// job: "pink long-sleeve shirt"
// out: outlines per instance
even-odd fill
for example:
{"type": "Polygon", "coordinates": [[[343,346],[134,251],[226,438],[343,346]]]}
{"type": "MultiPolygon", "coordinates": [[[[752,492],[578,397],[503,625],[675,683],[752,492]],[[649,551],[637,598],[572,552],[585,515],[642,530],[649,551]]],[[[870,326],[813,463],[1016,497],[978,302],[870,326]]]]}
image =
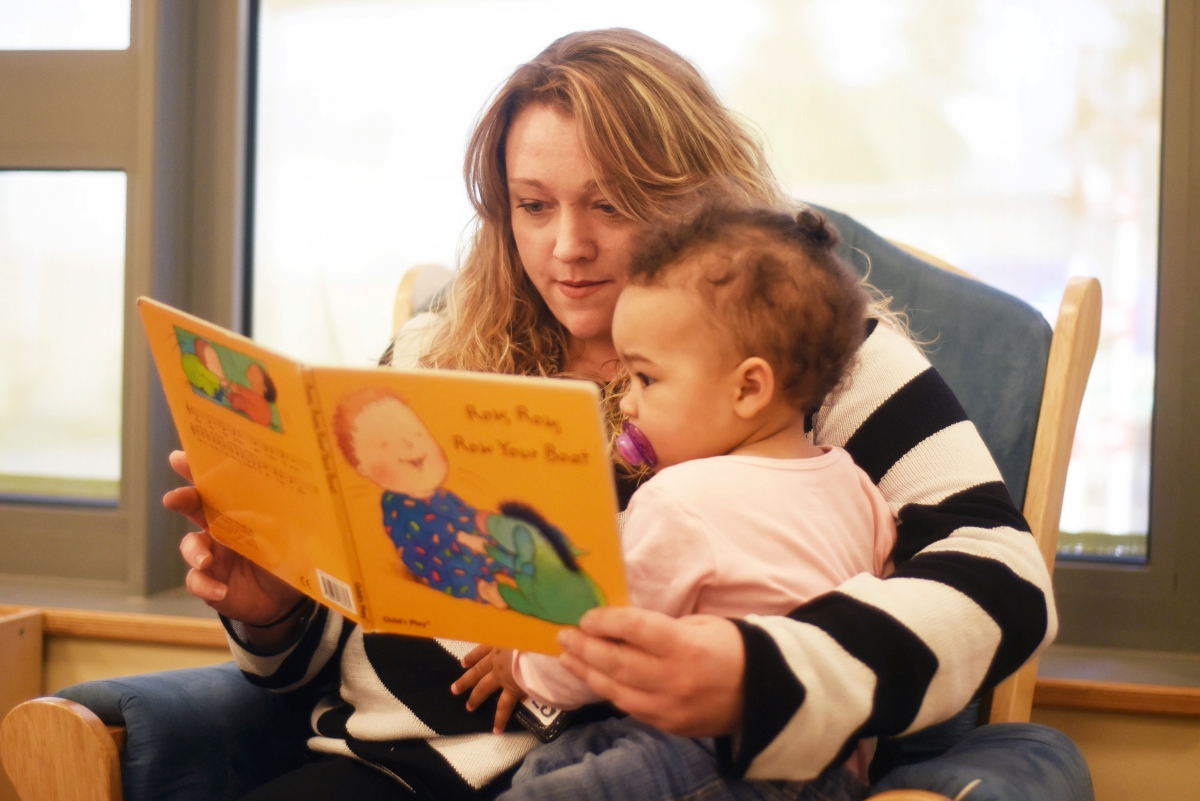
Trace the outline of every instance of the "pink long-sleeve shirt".
{"type": "MultiPolygon", "coordinates": [[[[826,447],[820,456],[796,460],[746,456],[723,456],[694,460],[665,468],[636,491],[629,505],[622,538],[630,604],[675,616],[707,614],[738,618],[751,614],[783,615],[862,572],[885,576],[896,539],[896,525],[882,494],[842,448],[826,447]]],[[[563,668],[555,657],[518,651],[514,655],[514,679],[532,698],[546,705],[568,710],[600,700],[586,685],[563,668]]]]}

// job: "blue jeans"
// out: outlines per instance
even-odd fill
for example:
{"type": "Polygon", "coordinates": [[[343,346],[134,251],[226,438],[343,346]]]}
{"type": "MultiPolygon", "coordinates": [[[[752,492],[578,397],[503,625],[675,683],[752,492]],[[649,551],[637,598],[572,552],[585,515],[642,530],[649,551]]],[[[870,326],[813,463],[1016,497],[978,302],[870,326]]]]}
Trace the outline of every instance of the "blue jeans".
{"type": "Polygon", "coordinates": [[[630,718],[615,718],[570,729],[555,741],[532,750],[512,780],[512,789],[501,796],[499,801],[693,801],[858,801],[866,797],[868,788],[845,767],[833,768],[810,782],[731,781],[722,776],[711,740],[669,736],[630,718]]]}

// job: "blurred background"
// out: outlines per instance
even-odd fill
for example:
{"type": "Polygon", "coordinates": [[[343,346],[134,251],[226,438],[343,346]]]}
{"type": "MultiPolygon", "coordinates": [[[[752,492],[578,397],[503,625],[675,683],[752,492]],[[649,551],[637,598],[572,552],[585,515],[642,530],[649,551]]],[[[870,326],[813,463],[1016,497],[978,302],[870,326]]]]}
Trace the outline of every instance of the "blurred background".
{"type": "MultiPolygon", "coordinates": [[[[1150,429],[1153,401],[1164,12],[1162,0],[619,0],[602,4],[557,0],[261,0],[259,24],[251,334],[269,347],[314,363],[370,366],[387,344],[393,291],[406,268],[425,261],[455,265],[472,219],[462,180],[462,154],[474,118],[509,72],[565,32],[612,26],[633,26],[691,59],[763,142],[781,182],[795,197],[847,212],[886,236],[917,246],[1025,300],[1053,319],[1067,278],[1095,274],[1105,286],[1104,329],[1076,437],[1062,519],[1062,555],[1143,562],[1147,552],[1150,429]]],[[[120,477],[122,279],[125,260],[125,175],[120,172],[26,172],[0,172],[0,286],[0,382],[0,492],[116,499],[120,477]],[[68,347],[79,359],[45,358],[68,347]]],[[[0,26],[0,49],[128,47],[129,2],[84,3],[73,13],[68,0],[28,3],[0,0],[8,24],[0,26]],[[110,5],[125,23],[50,27],[68,42],[37,41],[36,11],[95,15],[110,5]]]]}

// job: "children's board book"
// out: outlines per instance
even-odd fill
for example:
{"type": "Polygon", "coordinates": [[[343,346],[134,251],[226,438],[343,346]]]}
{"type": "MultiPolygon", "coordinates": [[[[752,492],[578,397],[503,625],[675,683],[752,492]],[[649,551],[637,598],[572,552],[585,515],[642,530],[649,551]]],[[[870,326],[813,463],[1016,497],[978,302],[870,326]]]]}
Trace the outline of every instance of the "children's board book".
{"type": "Polygon", "coordinates": [[[615,490],[603,432],[598,389],[589,382],[435,370],[413,371],[309,367],[268,350],[249,339],[143,297],[138,304],[172,415],[203,501],[212,536],[309,596],[373,631],[465,640],[552,654],[560,652],[555,633],[594,606],[627,603],[619,540],[615,490]]]}

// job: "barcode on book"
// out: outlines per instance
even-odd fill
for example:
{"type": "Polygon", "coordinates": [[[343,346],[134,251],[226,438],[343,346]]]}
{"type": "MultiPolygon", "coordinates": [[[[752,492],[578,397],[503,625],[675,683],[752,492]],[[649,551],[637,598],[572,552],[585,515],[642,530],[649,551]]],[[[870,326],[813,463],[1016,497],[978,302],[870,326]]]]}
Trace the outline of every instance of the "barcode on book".
{"type": "Polygon", "coordinates": [[[317,575],[319,580],[321,591],[325,599],[344,608],[357,615],[357,611],[351,588],[348,584],[333,577],[317,568],[317,575]]]}

